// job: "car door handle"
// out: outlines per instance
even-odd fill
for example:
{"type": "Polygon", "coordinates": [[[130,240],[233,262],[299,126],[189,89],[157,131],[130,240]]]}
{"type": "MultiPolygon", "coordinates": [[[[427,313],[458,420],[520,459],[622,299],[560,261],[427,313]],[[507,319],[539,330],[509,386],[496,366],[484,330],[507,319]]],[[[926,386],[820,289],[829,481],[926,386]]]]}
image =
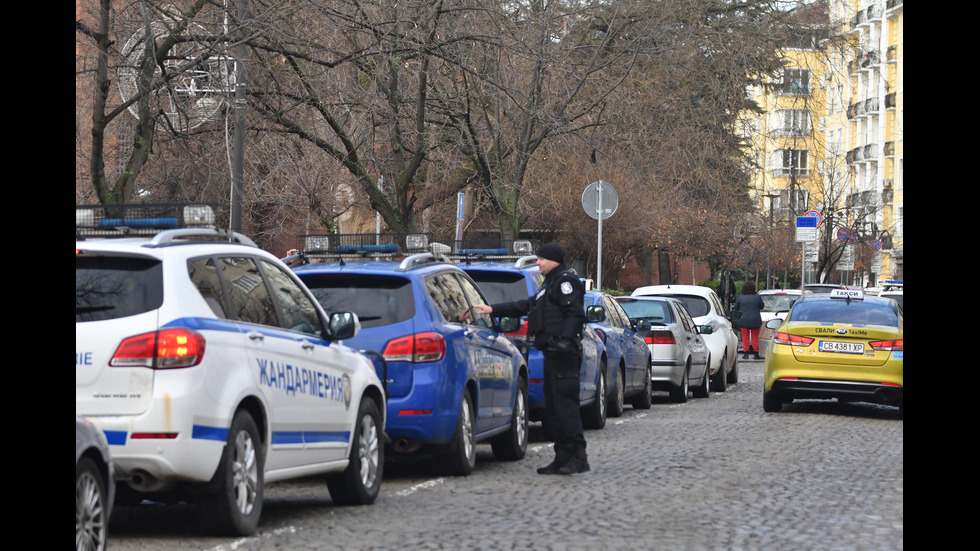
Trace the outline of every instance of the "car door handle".
{"type": "Polygon", "coordinates": [[[262,341],[264,340],[264,336],[261,332],[255,331],[249,331],[248,334],[248,338],[254,341],[262,341]]]}
{"type": "Polygon", "coordinates": [[[315,348],[315,345],[311,342],[305,339],[303,339],[299,342],[301,342],[301,346],[302,348],[307,350],[311,350],[315,348]]]}

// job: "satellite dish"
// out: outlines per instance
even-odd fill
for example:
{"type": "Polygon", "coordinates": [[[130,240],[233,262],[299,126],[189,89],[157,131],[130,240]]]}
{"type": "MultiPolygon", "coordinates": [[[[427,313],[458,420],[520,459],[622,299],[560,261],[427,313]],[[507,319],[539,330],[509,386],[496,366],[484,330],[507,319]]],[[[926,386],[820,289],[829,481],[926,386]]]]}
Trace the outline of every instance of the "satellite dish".
{"type": "MultiPolygon", "coordinates": [[[[208,121],[213,120],[229,95],[233,92],[235,84],[234,60],[225,55],[215,55],[213,36],[197,23],[190,23],[183,34],[190,39],[176,44],[166,57],[163,68],[179,75],[168,84],[152,92],[160,104],[159,109],[163,111],[175,128],[182,131],[193,129],[208,121]]],[[[117,72],[120,94],[124,102],[138,95],[139,89],[137,85],[147,32],[146,26],[133,33],[120,52],[121,61],[117,72]]],[[[172,19],[153,21],[149,27],[153,40],[157,42],[170,34],[177,22],[172,19]]],[[[129,105],[129,111],[139,119],[137,103],[129,105]]],[[[154,77],[162,76],[161,68],[156,66],[154,77]]]]}
{"type": "Polygon", "coordinates": [[[585,211],[591,218],[599,220],[599,214],[603,220],[610,218],[616,211],[618,207],[618,195],[612,185],[606,182],[600,180],[587,186],[582,196],[582,204],[585,211]],[[601,213],[598,212],[600,197],[601,199],[601,213]]]}

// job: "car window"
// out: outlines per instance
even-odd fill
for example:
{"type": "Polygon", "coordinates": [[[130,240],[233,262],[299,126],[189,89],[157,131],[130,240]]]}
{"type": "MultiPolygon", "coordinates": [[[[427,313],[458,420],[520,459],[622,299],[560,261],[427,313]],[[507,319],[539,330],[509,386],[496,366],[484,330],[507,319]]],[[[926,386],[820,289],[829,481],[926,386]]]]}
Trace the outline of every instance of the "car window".
{"type": "Polygon", "coordinates": [[[693,295],[674,295],[673,297],[680,301],[684,305],[688,312],[692,317],[701,317],[709,314],[710,310],[710,305],[708,300],[702,297],[693,295]]]}
{"type": "Polygon", "coordinates": [[[601,323],[610,327],[621,327],[622,323],[617,314],[610,306],[605,298],[606,297],[599,296],[597,301],[598,305],[602,306],[605,312],[605,320],[601,323]]]}
{"type": "Polygon", "coordinates": [[[627,300],[621,302],[617,301],[626,313],[630,319],[644,319],[654,324],[666,324],[672,321],[670,311],[667,303],[659,301],[641,300],[627,300]]]}
{"type": "Polygon", "coordinates": [[[217,260],[222,268],[222,275],[228,286],[229,306],[231,310],[228,314],[229,318],[257,324],[272,326],[278,326],[279,322],[273,301],[254,260],[248,257],[222,257],[217,260]]]}
{"type": "MultiPolygon", "coordinates": [[[[460,274],[457,274],[461,288],[470,306],[477,304],[482,304],[486,303],[480,292],[471,281],[460,274]]],[[[492,323],[492,319],[490,315],[480,314],[470,307],[460,320],[465,323],[482,327],[489,328],[493,327],[492,323]]]]}
{"type": "Polygon", "coordinates": [[[96,321],[126,317],[157,309],[163,304],[163,278],[161,262],[157,259],[147,258],[76,255],[76,322],[96,321]]]}
{"type": "Polygon", "coordinates": [[[683,306],[682,304],[678,303],[674,305],[676,306],[678,319],[680,323],[683,327],[686,332],[695,332],[695,327],[696,325],[690,315],[683,306]]]}
{"type": "Polygon", "coordinates": [[[497,272],[477,270],[467,272],[470,277],[478,284],[480,289],[486,297],[489,304],[514,301],[527,299],[529,295],[528,287],[524,274],[511,272],[497,272]]]}
{"type": "Polygon", "coordinates": [[[632,328],[632,324],[628,316],[619,303],[610,297],[605,297],[609,309],[614,312],[616,316],[620,319],[620,326],[626,328],[632,328]]]}
{"type": "Polygon", "coordinates": [[[412,319],[415,314],[415,304],[411,281],[405,277],[391,276],[379,276],[363,274],[302,274],[301,278],[310,289],[314,296],[328,314],[340,311],[349,311],[357,314],[363,328],[381,327],[412,319]]]}
{"type": "Polygon", "coordinates": [[[889,303],[884,303],[853,301],[849,303],[842,301],[818,300],[820,301],[802,301],[797,303],[791,311],[789,321],[829,324],[838,323],[856,325],[879,325],[897,327],[899,320],[897,305],[889,303]]]}
{"type": "Polygon", "coordinates": [[[761,295],[764,305],[763,312],[781,312],[788,311],[790,308],[800,297],[799,295],[781,294],[764,294],[761,295]]]}
{"type": "Polygon", "coordinates": [[[270,285],[276,298],[283,318],[280,326],[287,329],[318,336],[322,333],[322,322],[315,306],[300,286],[286,273],[278,266],[265,260],[260,260],[261,266],[269,280],[270,285]]]}
{"type": "Polygon", "coordinates": [[[466,298],[458,279],[452,273],[439,273],[426,278],[425,282],[428,293],[445,320],[452,323],[466,322],[471,314],[469,302],[466,298]]]}
{"type": "Polygon", "coordinates": [[[217,317],[223,319],[228,319],[224,304],[224,296],[219,272],[213,257],[208,256],[188,260],[188,274],[198,291],[217,317]]]}

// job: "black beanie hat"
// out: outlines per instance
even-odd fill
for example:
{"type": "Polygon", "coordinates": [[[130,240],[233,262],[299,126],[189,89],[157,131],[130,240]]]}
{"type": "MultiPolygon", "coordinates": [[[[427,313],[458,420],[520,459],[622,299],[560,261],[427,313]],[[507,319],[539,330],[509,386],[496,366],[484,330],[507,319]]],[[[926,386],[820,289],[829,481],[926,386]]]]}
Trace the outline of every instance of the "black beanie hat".
{"type": "Polygon", "coordinates": [[[538,249],[537,254],[538,257],[543,258],[557,262],[564,265],[565,255],[564,251],[560,245],[556,243],[548,243],[543,245],[538,249]]]}

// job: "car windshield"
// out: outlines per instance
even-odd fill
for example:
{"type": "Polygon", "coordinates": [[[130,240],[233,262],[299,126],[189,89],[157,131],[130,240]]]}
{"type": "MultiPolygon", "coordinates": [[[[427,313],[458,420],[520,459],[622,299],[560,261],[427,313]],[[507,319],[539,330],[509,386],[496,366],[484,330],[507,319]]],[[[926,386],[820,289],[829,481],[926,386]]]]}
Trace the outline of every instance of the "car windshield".
{"type": "Polygon", "coordinates": [[[710,312],[710,305],[709,300],[701,296],[687,295],[670,295],[674,298],[677,299],[683,304],[692,317],[699,317],[708,315],[710,312]]]}
{"type": "Polygon", "coordinates": [[[410,280],[402,277],[373,276],[362,274],[304,274],[300,277],[307,285],[326,312],[350,311],[356,313],[363,328],[384,326],[411,319],[415,314],[415,307],[410,280]]]}
{"type": "Polygon", "coordinates": [[[653,323],[669,323],[671,320],[670,310],[666,302],[645,300],[625,299],[617,301],[627,314],[631,320],[644,319],[653,323]]]}
{"type": "Polygon", "coordinates": [[[891,303],[855,301],[848,302],[843,300],[818,300],[800,302],[796,304],[790,314],[789,322],[808,322],[818,324],[829,324],[838,323],[856,325],[877,325],[897,327],[899,323],[897,307],[891,303]]]}
{"type": "Polygon", "coordinates": [[[511,272],[495,272],[479,270],[466,271],[476,283],[490,304],[527,299],[529,294],[524,274],[511,272]]]}
{"type": "Polygon", "coordinates": [[[764,305],[763,312],[779,312],[788,311],[790,308],[800,297],[799,295],[781,294],[763,294],[762,297],[764,305]]]}
{"type": "Polygon", "coordinates": [[[126,317],[157,309],[163,304],[163,279],[161,262],[157,259],[145,258],[101,256],[90,257],[83,256],[76,256],[76,322],[96,321],[126,317]]]}

